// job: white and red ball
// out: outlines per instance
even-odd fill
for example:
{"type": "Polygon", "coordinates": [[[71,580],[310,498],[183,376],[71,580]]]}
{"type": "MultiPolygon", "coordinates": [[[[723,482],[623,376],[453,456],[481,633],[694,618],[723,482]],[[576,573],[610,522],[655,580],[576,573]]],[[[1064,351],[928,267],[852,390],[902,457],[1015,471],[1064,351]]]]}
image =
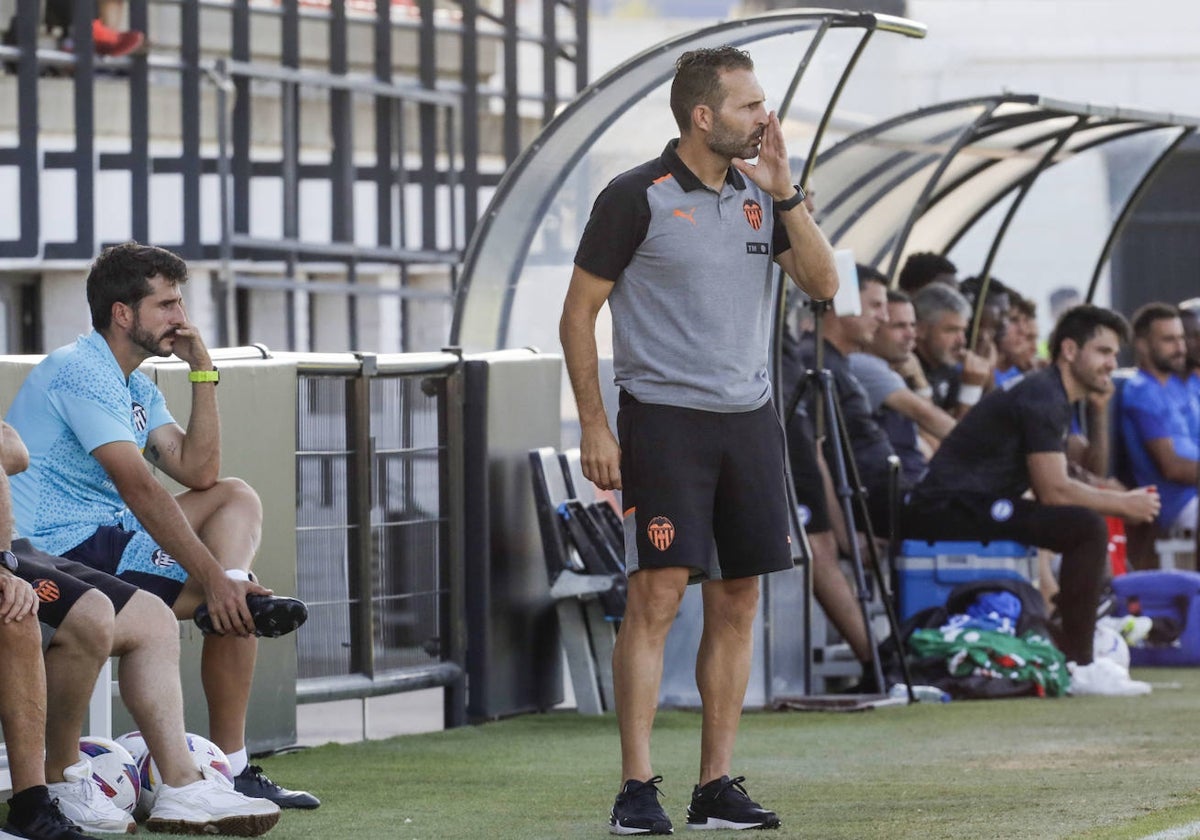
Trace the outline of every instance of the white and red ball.
{"type": "Polygon", "coordinates": [[[139,801],[140,791],[139,771],[135,760],[125,747],[113,740],[97,736],[86,736],[80,739],[80,756],[90,761],[93,781],[117,808],[131,814],[139,801]]]}

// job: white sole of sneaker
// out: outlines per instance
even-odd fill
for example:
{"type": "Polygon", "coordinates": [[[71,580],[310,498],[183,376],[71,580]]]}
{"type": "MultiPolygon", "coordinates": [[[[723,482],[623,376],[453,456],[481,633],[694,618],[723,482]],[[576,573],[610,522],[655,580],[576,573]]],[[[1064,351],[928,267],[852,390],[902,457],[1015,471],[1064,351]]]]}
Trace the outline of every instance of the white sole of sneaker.
{"type": "Polygon", "coordinates": [[[221,819],[202,822],[164,819],[151,817],[147,820],[144,826],[148,831],[189,835],[220,835],[244,837],[256,837],[266,833],[279,822],[280,814],[277,812],[272,814],[232,816],[221,819]]]}
{"type": "Polygon", "coordinates": [[[648,835],[655,834],[662,836],[673,834],[673,829],[666,832],[654,832],[650,829],[632,827],[628,827],[610,823],[609,828],[609,833],[615,835],[629,836],[634,835],[648,835]]]}
{"type": "Polygon", "coordinates": [[[765,824],[761,823],[740,823],[714,818],[709,818],[703,823],[688,822],[685,827],[690,830],[745,830],[768,829],[776,829],[780,827],[779,822],[765,824]]]}

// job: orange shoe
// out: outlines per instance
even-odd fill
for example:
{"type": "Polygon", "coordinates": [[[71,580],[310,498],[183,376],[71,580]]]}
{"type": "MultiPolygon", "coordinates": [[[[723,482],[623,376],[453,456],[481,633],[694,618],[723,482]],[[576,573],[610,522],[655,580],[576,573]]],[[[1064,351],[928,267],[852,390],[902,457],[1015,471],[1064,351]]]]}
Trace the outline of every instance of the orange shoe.
{"type": "Polygon", "coordinates": [[[93,38],[95,50],[98,55],[119,57],[128,55],[140,48],[146,40],[142,32],[134,30],[123,32],[118,32],[103,24],[100,20],[96,19],[93,23],[93,38]]]}

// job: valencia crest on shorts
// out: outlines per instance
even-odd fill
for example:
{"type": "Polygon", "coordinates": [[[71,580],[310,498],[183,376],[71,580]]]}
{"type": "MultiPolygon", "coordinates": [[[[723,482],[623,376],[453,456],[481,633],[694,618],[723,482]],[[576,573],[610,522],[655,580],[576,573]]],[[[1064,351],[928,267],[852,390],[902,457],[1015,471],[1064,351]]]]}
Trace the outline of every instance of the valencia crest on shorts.
{"type": "Polygon", "coordinates": [[[647,526],[647,535],[652,545],[660,551],[665,551],[671,546],[675,537],[675,527],[669,519],[663,516],[656,516],[650,520],[647,526]]]}

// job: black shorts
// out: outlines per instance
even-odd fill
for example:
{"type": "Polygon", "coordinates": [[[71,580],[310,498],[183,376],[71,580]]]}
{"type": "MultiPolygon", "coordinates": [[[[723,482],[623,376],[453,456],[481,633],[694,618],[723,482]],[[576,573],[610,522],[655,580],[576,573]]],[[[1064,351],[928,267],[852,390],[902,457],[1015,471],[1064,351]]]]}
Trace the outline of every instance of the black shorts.
{"type": "Polygon", "coordinates": [[[38,617],[41,623],[57,629],[76,602],[85,594],[94,589],[101,591],[112,602],[115,612],[120,612],[138,589],[129,583],[80,563],[45,553],[37,549],[26,539],[17,539],[12,542],[12,550],[18,560],[17,576],[31,584],[39,600],[38,617]]]}
{"type": "Polygon", "coordinates": [[[787,449],[800,522],[808,533],[819,533],[831,531],[831,524],[828,500],[823,479],[819,467],[811,420],[799,411],[792,414],[787,423],[787,449]]]}
{"type": "Polygon", "coordinates": [[[617,424],[620,439],[627,571],[631,573],[641,568],[691,567],[693,580],[745,578],[793,567],[784,467],[785,448],[782,429],[771,402],[753,411],[727,414],[639,402],[622,391],[617,424]]]}

